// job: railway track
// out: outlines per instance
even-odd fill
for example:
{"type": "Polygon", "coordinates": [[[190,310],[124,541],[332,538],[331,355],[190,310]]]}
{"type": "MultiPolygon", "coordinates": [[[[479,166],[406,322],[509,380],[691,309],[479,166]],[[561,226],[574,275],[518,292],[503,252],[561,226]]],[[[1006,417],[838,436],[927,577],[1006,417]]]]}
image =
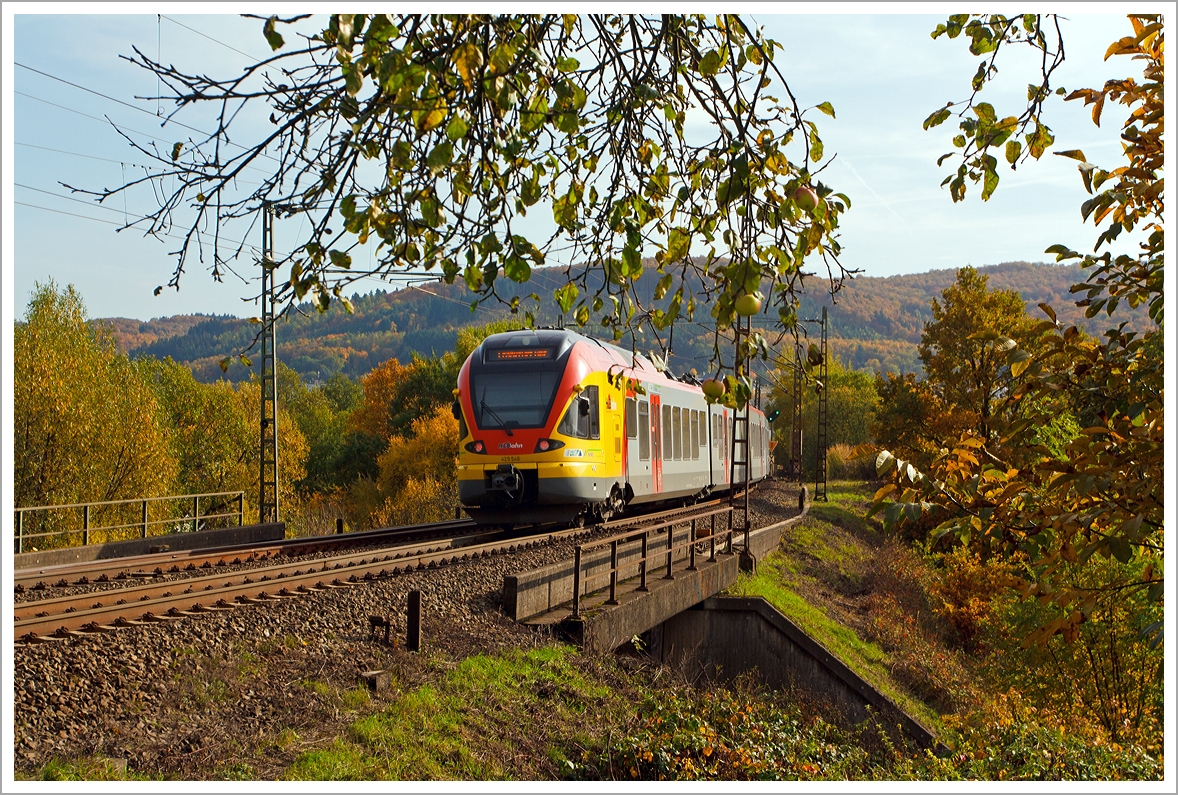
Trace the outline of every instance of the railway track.
{"type": "MultiPolygon", "coordinates": [[[[511,539],[479,540],[486,532],[452,536],[439,546],[420,548],[409,546],[333,554],[312,560],[281,561],[237,571],[200,572],[216,566],[212,561],[239,552],[205,551],[205,562],[198,565],[189,558],[182,571],[192,564],[189,577],[16,603],[14,613],[14,637],[18,646],[95,633],[103,633],[146,623],[177,620],[293,598],[312,593],[351,587],[408,573],[460,564],[465,561],[525,549],[563,539],[607,533],[675,519],[689,522],[694,514],[715,508],[721,501],[711,500],[696,505],[616,520],[587,528],[571,527],[511,539]]],[[[289,555],[272,552],[276,545],[263,545],[271,552],[270,561],[289,555]]],[[[306,550],[320,539],[307,539],[306,550]]]]}
{"type": "Polygon", "coordinates": [[[318,555],[337,549],[360,546],[386,546],[442,538],[465,531],[474,530],[477,526],[469,518],[367,531],[173,552],[167,551],[142,555],[15,570],[14,575],[14,591],[18,596],[27,592],[163,576],[213,567],[237,566],[283,557],[318,555]]]}

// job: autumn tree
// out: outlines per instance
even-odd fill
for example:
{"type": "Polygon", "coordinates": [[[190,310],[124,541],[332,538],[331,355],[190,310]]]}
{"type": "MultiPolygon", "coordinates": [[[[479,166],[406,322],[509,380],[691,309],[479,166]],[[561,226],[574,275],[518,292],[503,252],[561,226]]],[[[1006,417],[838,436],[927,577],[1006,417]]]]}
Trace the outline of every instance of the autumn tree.
{"type": "MultiPolygon", "coordinates": [[[[176,468],[168,446],[166,425],[156,397],[106,330],[87,321],[83,300],[72,285],[62,290],[52,281],[37,285],[26,310],[25,321],[15,327],[13,366],[13,488],[16,507],[103,501],[164,495],[171,489],[176,468]]],[[[95,514],[95,524],[104,521],[95,514]]]]}
{"type": "Polygon", "coordinates": [[[453,510],[458,504],[456,476],[458,436],[458,423],[448,406],[439,406],[431,413],[414,420],[407,434],[390,438],[387,447],[378,459],[379,472],[376,478],[356,480],[349,487],[351,522],[356,527],[382,527],[440,520],[453,517],[453,510]]]}
{"type": "Polygon", "coordinates": [[[987,288],[988,277],[968,266],[958,270],[956,282],[944,290],[940,301],[934,299],[931,304],[932,320],[925,325],[918,351],[926,376],[932,388],[951,411],[970,415],[972,426],[982,438],[988,439],[995,428],[994,405],[1009,386],[1009,369],[1006,362],[1006,351],[996,340],[1024,341],[1030,326],[1021,296],[1016,291],[987,288]]]}
{"type": "Polygon", "coordinates": [[[793,424],[798,421],[803,431],[802,463],[804,472],[814,472],[817,447],[817,388],[827,391],[828,411],[828,446],[843,445],[857,446],[871,440],[870,430],[878,401],[874,379],[870,373],[851,370],[837,357],[832,356],[828,364],[827,380],[821,386],[811,377],[803,381],[802,416],[796,420],[791,415],[790,408],[793,404],[793,361],[779,360],[779,367],[768,374],[770,384],[767,405],[781,411],[780,417],[774,424],[774,436],[779,442],[775,458],[779,461],[787,461],[793,424]]]}
{"type": "Polygon", "coordinates": [[[922,468],[929,466],[942,448],[972,425],[973,418],[951,410],[926,379],[919,379],[915,373],[884,373],[876,376],[876,389],[879,401],[870,429],[871,437],[875,444],[922,468]]]}
{"type": "MultiPolygon", "coordinates": [[[[997,440],[966,433],[921,473],[887,451],[880,454],[877,468],[894,479],[877,494],[875,509],[883,511],[887,524],[917,519],[928,510],[947,510],[951,517],[934,532],[998,552],[1025,554],[1033,565],[1014,585],[1024,594],[1054,605],[1055,612],[1042,622],[1028,640],[1079,639],[1083,623],[1111,616],[1113,609],[1132,604],[1143,636],[1155,649],[1162,639],[1164,432],[1162,331],[1164,243],[1163,210],[1164,32],[1160,16],[1129,15],[1132,33],[1113,42],[1104,56],[1128,55],[1141,66],[1142,78],[1109,79],[1102,88],[1074,90],[1066,97],[1092,106],[1094,123],[1099,124],[1106,103],[1120,103],[1126,113],[1121,135],[1126,163],[1108,170],[1089,162],[1078,149],[1058,153],[1076,159],[1088,198],[1080,212],[1100,229],[1092,254],[1082,256],[1063,244],[1047,249],[1060,260],[1081,259],[1088,272],[1084,283],[1074,286],[1088,317],[1114,316],[1119,305],[1147,306],[1155,326],[1138,334],[1118,325],[1095,340],[1057,321],[1052,307],[1040,305],[1048,318],[1033,329],[1035,348],[1011,344],[1006,359],[1015,380],[1006,401],[1023,414],[997,440]],[[1037,431],[1063,408],[1072,406],[1087,425],[1059,450],[1040,444],[1037,431]],[[1136,255],[1100,251],[1134,228],[1145,233],[1136,255]]],[[[1004,16],[950,18],[949,35],[966,31],[974,42],[1013,43],[1004,16]]],[[[999,141],[987,133],[972,139],[977,157],[999,141]]],[[[1033,90],[1028,110],[1038,109],[1042,92],[1033,90]]],[[[971,98],[968,105],[985,117],[987,112],[971,98]]]]}
{"type": "Polygon", "coordinates": [[[164,416],[170,454],[177,466],[175,488],[181,493],[207,493],[242,490],[247,492],[247,500],[253,497],[247,484],[258,475],[247,468],[249,449],[257,446],[257,417],[245,414],[232,386],[226,383],[204,384],[196,381],[190,369],[171,360],[146,357],[135,361],[136,368],[153,390],[164,416]]]}
{"type": "MultiPolygon", "coordinates": [[[[271,16],[261,22],[274,55],[226,78],[184,73],[137,50],[130,60],[157,76],[174,104],[173,117],[192,108],[213,110],[217,123],[208,133],[161,148],[131,138],[131,144],[161,167],[121,188],[93,192],[102,199],[149,184],[162,195],[158,210],[135,223],[152,234],[172,230],[183,237],[170,286],[176,287],[194,255],[208,256],[215,278],[240,250],[224,243],[226,228],[269,207],[307,221],[309,236],[271,266],[280,269],[280,300],[310,297],[323,310],[356,278],[424,271],[467,284],[476,302],[495,298],[498,278],[522,284],[557,252],[570,268],[550,298],[581,327],[595,322],[619,340],[628,330],[663,329],[706,308],[722,330],[732,327],[738,297],[763,291],[785,329],[793,329],[804,268],[817,262],[835,290],[846,273],[839,262],[838,222],[851,201],[815,176],[826,155],[813,116],[835,112],[828,102],[807,109],[798,104],[773,58],[781,47],[737,15],[503,15],[333,14],[317,32],[288,45],[290,20],[271,16]],[[645,255],[657,261],[655,301],[643,303],[635,289],[645,255]],[[352,254],[365,245],[374,246],[375,268],[364,267],[352,254]],[[237,178],[248,169],[261,170],[261,184],[250,188],[237,178]],[[545,219],[538,234],[522,223],[530,215],[545,219]],[[259,136],[247,125],[269,116],[269,127],[259,136]],[[709,124],[686,129],[690,114],[700,114],[709,124]]],[[[528,313],[540,296],[507,299],[512,310],[528,313]]],[[[748,350],[765,351],[757,333],[748,350]]]]}

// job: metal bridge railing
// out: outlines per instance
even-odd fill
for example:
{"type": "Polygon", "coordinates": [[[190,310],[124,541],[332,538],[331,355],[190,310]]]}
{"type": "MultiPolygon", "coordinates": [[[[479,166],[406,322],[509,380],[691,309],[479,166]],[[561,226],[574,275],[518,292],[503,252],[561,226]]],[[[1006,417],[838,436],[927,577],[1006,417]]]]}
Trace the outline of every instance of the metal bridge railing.
{"type": "Polygon", "coordinates": [[[180,532],[192,532],[244,524],[244,491],[225,492],[29,507],[15,509],[15,538],[16,554],[24,552],[27,543],[40,550],[76,546],[79,538],[82,545],[160,536],[180,532]],[[162,532],[150,532],[161,527],[168,527],[162,532]]]}
{"type": "Polygon", "coordinates": [[[710,542],[710,560],[715,560],[718,540],[723,544],[723,554],[733,554],[733,534],[744,533],[747,547],[747,531],[731,527],[732,506],[726,505],[698,515],[690,519],[690,529],[677,544],[675,537],[675,526],[685,524],[687,520],[683,518],[674,519],[579,545],[574,550],[572,617],[579,618],[582,589],[588,594],[599,589],[599,585],[589,587],[591,583],[609,580],[609,598],[604,604],[617,605],[617,587],[621,570],[637,567],[639,584],[636,590],[642,592],[648,591],[647,579],[651,561],[663,558],[655,570],[666,569],[662,579],[674,579],[672,568],[675,552],[687,549],[688,571],[697,570],[696,557],[704,543],[710,542]],[[607,571],[589,575],[582,575],[583,552],[608,546],[610,549],[610,564],[607,571]],[[637,560],[630,559],[619,565],[619,544],[641,540],[641,549],[637,560]],[[664,530],[667,534],[667,547],[653,552],[649,551],[650,536],[664,530]],[[716,516],[727,514],[729,518],[728,529],[716,532],[716,516]],[[699,522],[710,517],[710,528],[707,535],[699,536],[699,522]]]}

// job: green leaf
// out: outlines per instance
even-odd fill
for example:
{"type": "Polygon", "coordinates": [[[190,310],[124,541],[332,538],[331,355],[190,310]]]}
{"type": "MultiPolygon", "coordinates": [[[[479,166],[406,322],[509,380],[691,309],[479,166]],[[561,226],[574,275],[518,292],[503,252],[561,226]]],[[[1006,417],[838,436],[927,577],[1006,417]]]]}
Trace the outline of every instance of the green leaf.
{"type": "Polygon", "coordinates": [[[661,300],[666,294],[672,285],[673,281],[673,274],[667,273],[662,276],[656,286],[653,296],[654,300],[661,300]]]}
{"type": "Polygon", "coordinates": [[[277,22],[277,16],[271,16],[265,22],[263,28],[263,34],[274,52],[279,49],[284,45],[284,38],[274,29],[277,22]]]}
{"type": "Polygon", "coordinates": [[[689,253],[691,238],[689,231],[682,227],[674,227],[669,232],[666,253],[664,262],[668,263],[678,261],[686,257],[689,253]]]}
{"type": "Polygon", "coordinates": [[[996,170],[988,166],[984,172],[984,182],[981,197],[983,201],[988,200],[996,189],[999,183],[999,176],[996,170]]]}
{"type": "Polygon", "coordinates": [[[446,129],[447,138],[451,141],[456,141],[465,137],[469,129],[467,121],[460,115],[456,114],[451,120],[446,129]]]}
{"type": "Polygon", "coordinates": [[[711,50],[699,61],[698,70],[702,76],[708,77],[713,76],[718,72],[721,64],[721,60],[719,52],[715,50],[711,50]]]}
{"type": "Polygon", "coordinates": [[[579,289],[575,284],[567,283],[554,291],[554,297],[561,309],[562,313],[569,313],[579,294],[579,289]]]}
{"type": "Polygon", "coordinates": [[[826,101],[827,102],[823,102],[816,106],[819,110],[833,118],[835,118],[835,111],[833,107],[830,102],[826,101]]]}
{"type": "Polygon", "coordinates": [[[951,113],[950,108],[946,107],[936,111],[926,118],[923,124],[923,129],[927,130],[933,127],[940,125],[950,117],[951,113]]]}
{"type": "Polygon", "coordinates": [[[810,161],[817,162],[822,159],[824,151],[823,144],[817,133],[816,127],[811,127],[809,138],[810,140],[810,161]]]}
{"type": "Polygon", "coordinates": [[[518,255],[512,254],[504,261],[504,274],[510,279],[518,283],[522,283],[529,280],[531,273],[531,268],[527,261],[518,255]]]}
{"type": "Polygon", "coordinates": [[[1010,366],[1012,376],[1016,378],[1022,374],[1032,362],[1032,358],[1031,354],[1024,350],[1016,348],[1008,353],[1007,361],[1010,366]]]}
{"type": "Polygon", "coordinates": [[[173,162],[177,160],[181,153],[183,148],[182,142],[176,142],[173,147],[171,154],[171,158],[173,162]]]}
{"type": "Polygon", "coordinates": [[[345,78],[345,89],[349,95],[353,97],[357,96],[362,87],[364,77],[362,67],[360,63],[350,63],[346,62],[341,65],[341,70],[345,78]]]}
{"type": "Polygon", "coordinates": [[[433,148],[427,157],[427,166],[436,173],[446,168],[451,164],[453,155],[453,146],[449,140],[444,140],[433,148]]]}
{"type": "Polygon", "coordinates": [[[1013,165],[1018,159],[1021,153],[1022,146],[1020,142],[1012,139],[1007,142],[1005,152],[1006,159],[1008,163],[1013,165]]]}

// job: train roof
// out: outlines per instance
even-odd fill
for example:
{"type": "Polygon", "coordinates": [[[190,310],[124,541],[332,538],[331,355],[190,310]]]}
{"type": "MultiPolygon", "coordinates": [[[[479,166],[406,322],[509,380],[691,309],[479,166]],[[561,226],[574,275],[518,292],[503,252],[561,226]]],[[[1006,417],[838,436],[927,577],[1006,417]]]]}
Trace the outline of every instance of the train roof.
{"type": "Polygon", "coordinates": [[[691,382],[675,377],[671,373],[659,370],[647,356],[624,349],[614,344],[567,329],[547,328],[537,328],[502,332],[488,336],[481,344],[487,349],[496,349],[518,345],[525,339],[536,339],[536,346],[551,347],[562,352],[578,342],[583,342],[599,352],[599,360],[603,357],[609,360],[601,363],[605,366],[618,365],[639,371],[643,380],[661,380],[681,384],[691,384],[691,382]]]}

